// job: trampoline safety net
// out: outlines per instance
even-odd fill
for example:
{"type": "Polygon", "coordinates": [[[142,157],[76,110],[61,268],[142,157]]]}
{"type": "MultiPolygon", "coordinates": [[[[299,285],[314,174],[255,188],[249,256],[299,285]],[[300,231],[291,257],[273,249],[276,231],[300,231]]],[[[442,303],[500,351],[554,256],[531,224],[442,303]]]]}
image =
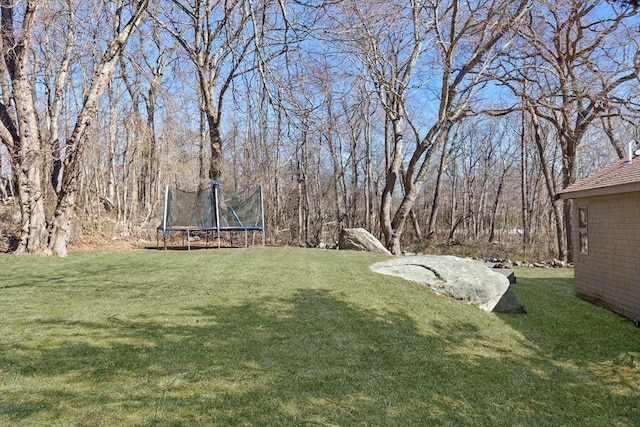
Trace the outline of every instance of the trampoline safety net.
{"type": "Polygon", "coordinates": [[[158,230],[162,232],[166,247],[166,236],[169,231],[217,231],[219,236],[220,231],[257,231],[262,232],[264,246],[264,219],[262,186],[244,189],[239,189],[229,192],[222,192],[218,181],[213,181],[209,187],[195,191],[188,191],[167,186],[165,194],[165,201],[163,221],[158,230]]]}

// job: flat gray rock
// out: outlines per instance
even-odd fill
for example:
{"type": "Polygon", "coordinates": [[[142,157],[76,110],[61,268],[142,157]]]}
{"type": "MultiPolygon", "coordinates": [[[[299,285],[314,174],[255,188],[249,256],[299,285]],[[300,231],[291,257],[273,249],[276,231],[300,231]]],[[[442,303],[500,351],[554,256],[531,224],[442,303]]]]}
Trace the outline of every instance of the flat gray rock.
{"type": "Polygon", "coordinates": [[[370,267],[374,271],[383,274],[397,276],[420,283],[438,294],[450,297],[477,306],[485,311],[518,312],[526,312],[523,305],[518,301],[510,290],[510,281],[505,275],[493,271],[481,261],[450,256],[420,255],[393,259],[377,263],[370,267]]]}

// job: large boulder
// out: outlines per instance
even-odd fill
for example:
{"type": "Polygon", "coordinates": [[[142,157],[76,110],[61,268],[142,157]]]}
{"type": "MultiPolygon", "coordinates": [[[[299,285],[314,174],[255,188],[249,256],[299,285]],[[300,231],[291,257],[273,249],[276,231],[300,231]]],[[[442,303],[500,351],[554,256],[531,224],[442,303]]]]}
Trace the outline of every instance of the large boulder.
{"type": "Polygon", "coordinates": [[[363,228],[349,228],[341,230],[339,238],[338,246],[340,250],[359,250],[379,253],[390,254],[390,253],[373,235],[363,228]]]}
{"type": "Polygon", "coordinates": [[[397,276],[420,283],[438,294],[450,297],[478,307],[489,312],[494,311],[516,313],[522,313],[526,312],[524,305],[519,302],[511,290],[509,280],[505,275],[493,271],[481,261],[451,256],[436,256],[425,255],[399,258],[377,263],[371,266],[372,270],[379,273],[397,276]]]}

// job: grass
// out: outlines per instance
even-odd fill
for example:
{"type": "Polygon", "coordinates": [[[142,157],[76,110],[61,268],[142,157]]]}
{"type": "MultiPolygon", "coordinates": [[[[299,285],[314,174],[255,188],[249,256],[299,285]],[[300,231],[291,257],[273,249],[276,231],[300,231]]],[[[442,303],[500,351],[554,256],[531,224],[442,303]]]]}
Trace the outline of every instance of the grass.
{"type": "Polygon", "coordinates": [[[640,424],[640,373],[635,356],[640,349],[640,333],[631,322],[573,297],[571,270],[517,270],[516,294],[528,306],[528,315],[492,314],[433,294],[416,284],[370,272],[368,266],[384,257],[366,253],[277,248],[181,251],[142,251],[126,253],[73,253],[66,258],[0,255],[0,426],[51,426],[317,426],[462,426],[636,426],[640,424]]]}

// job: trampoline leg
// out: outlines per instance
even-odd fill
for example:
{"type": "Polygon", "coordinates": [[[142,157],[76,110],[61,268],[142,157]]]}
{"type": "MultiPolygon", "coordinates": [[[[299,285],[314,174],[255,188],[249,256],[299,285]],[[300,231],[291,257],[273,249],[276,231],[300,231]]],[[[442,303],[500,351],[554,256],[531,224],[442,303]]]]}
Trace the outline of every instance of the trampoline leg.
{"type": "MultiPolygon", "coordinates": [[[[163,249],[166,250],[167,250],[167,236],[168,232],[162,232],[163,240],[163,249]]],[[[157,228],[156,233],[156,249],[159,249],[159,236],[160,232],[157,228]]]]}

